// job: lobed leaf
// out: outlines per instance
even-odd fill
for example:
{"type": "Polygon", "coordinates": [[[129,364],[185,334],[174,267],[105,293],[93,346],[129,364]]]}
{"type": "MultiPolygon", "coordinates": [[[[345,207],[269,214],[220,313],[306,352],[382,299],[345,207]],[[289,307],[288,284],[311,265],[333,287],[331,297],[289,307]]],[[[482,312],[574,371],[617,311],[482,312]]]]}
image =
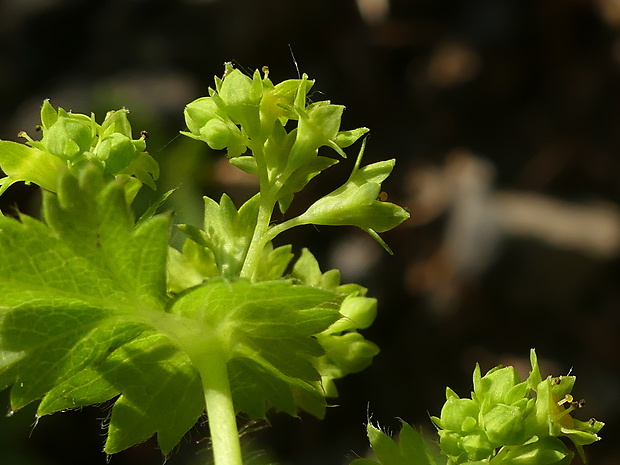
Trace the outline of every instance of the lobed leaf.
{"type": "MultiPolygon", "coordinates": [[[[178,359],[180,352],[165,338],[168,350],[177,353],[170,361],[127,355],[128,348],[157,333],[149,325],[146,315],[163,313],[167,298],[165,272],[169,223],[166,216],[155,216],[135,226],[127,205],[125,186],[121,178],[104,185],[100,169],[91,167],[83,170],[77,178],[67,173],[62,179],[58,195],[48,193],[44,194],[44,223],[25,216],[18,220],[0,217],[0,253],[4,258],[0,265],[0,354],[0,389],[11,385],[11,409],[16,410],[35,400],[42,399],[37,415],[46,415],[56,411],[102,402],[122,393],[112,412],[107,451],[118,451],[116,431],[126,428],[129,418],[118,413],[130,397],[139,372],[152,374],[139,391],[145,404],[138,403],[135,415],[149,432],[139,431],[128,435],[122,448],[143,441],[157,430],[162,448],[166,453],[195,421],[203,409],[189,409],[183,422],[164,422],[157,420],[163,415],[179,415],[172,407],[146,409],[146,404],[156,405],[158,394],[144,388],[155,381],[153,368],[169,365],[170,379],[175,379],[192,367],[185,360],[178,359]],[[123,375],[120,367],[134,366],[134,375],[123,375]]],[[[161,385],[165,377],[156,380],[161,385]]]]}

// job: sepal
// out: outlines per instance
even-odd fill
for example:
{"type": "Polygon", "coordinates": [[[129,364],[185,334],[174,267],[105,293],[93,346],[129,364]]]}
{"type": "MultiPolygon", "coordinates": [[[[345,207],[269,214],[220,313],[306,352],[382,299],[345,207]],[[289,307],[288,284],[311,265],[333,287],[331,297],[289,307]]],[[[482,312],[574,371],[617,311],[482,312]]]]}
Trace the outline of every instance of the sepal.
{"type": "Polygon", "coordinates": [[[328,225],[352,225],[373,233],[372,237],[376,238],[376,233],[390,230],[409,218],[409,213],[403,208],[390,202],[385,202],[380,199],[381,183],[390,175],[395,163],[394,159],[375,163],[359,168],[365,145],[365,139],[356,164],[347,182],[339,188],[315,202],[299,217],[299,221],[305,224],[328,225]]]}
{"type": "Polygon", "coordinates": [[[14,183],[19,182],[33,183],[49,191],[56,191],[59,173],[66,169],[66,165],[62,160],[47,152],[36,148],[10,141],[0,141],[0,167],[7,176],[0,180],[0,195],[14,183]]]}

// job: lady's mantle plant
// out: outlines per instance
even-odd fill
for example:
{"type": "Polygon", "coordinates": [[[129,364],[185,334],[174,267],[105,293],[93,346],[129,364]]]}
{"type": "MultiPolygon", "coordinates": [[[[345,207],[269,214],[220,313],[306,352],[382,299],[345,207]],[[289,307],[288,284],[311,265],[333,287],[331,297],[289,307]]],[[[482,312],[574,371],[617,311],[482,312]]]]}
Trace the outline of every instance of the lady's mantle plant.
{"type": "Polygon", "coordinates": [[[187,135],[208,143],[213,149],[225,149],[232,164],[259,177],[260,191],[238,209],[225,194],[219,202],[205,197],[205,226],[180,225],[188,238],[180,252],[169,247],[170,215],[149,213],[136,222],[130,205],[142,183],[153,187],[158,174],[157,163],[146,153],[144,136],[134,140],[125,110],[109,113],[101,125],[91,116],[68,113],[45,102],[41,111],[41,139],[37,142],[22,132],[27,144],[0,141],[0,166],[7,175],[2,181],[2,190],[20,180],[43,187],[42,221],[26,216],[0,218],[0,389],[12,385],[10,400],[12,411],[40,399],[37,416],[114,399],[104,451],[110,455],[156,435],[162,451],[167,454],[207,409],[216,464],[242,464],[235,417],[238,412],[262,418],[270,408],[296,415],[302,409],[320,418],[325,414],[326,396],[336,396],[333,380],[366,367],[378,350],[357,331],[373,323],[377,305],[360,285],[342,284],[336,269],[323,274],[311,253],[305,249],[296,261],[289,245],[275,248],[270,243],[281,232],[303,224],[360,226],[376,238],[409,217],[403,208],[378,200],[381,185],[394,166],[393,160],[361,166],[362,149],[346,184],[311,205],[304,214],[275,225],[271,220],[276,204],[283,213],[311,179],[339,160],[318,154],[325,145],[337,157],[345,157],[343,150],[358,140],[367,130],[340,131],[340,120],[344,107],[324,101],[308,104],[307,93],[314,83],[305,76],[273,85],[266,72],[249,77],[227,65],[224,79],[216,79],[216,89],[186,107],[187,135]]]}
{"type": "MultiPolygon", "coordinates": [[[[114,399],[104,451],[110,455],[156,435],[163,453],[167,455],[207,409],[216,465],[241,465],[236,413],[262,419],[270,408],[296,416],[301,409],[321,418],[326,410],[326,398],[338,395],[333,380],[365,368],[379,350],[358,332],[374,322],[376,303],[359,284],[342,284],[337,269],[323,273],[313,255],[305,248],[296,260],[290,245],[274,248],[271,241],[283,231],[302,225],[354,225],[366,231],[389,251],[379,234],[396,226],[410,216],[402,207],[379,200],[382,184],[394,167],[394,159],[362,166],[363,141],[349,179],[333,192],[317,200],[303,214],[275,224],[272,219],[275,208],[286,213],[294,198],[313,178],[346,156],[344,150],[359,140],[368,129],[339,130],[343,107],[326,101],[309,103],[307,95],[313,84],[306,76],[273,85],[266,69],[249,77],[227,65],[223,80],[216,78],[215,90],[186,106],[187,136],[207,143],[213,149],[226,151],[231,164],[259,178],[259,192],[237,208],[226,194],[218,201],[205,197],[204,226],[178,225],[187,237],[181,251],[169,247],[170,214],[155,214],[158,204],[136,221],[130,206],[143,183],[154,188],[159,166],[145,151],[145,135],[134,140],[125,109],[109,113],[100,125],[93,116],[69,113],[44,101],[41,111],[40,141],[23,134],[26,144],[0,140],[0,166],[7,176],[0,181],[0,194],[15,182],[37,183],[43,190],[42,221],[23,215],[18,218],[0,217],[0,390],[11,385],[10,400],[12,412],[40,399],[37,416],[114,399]]],[[[473,399],[460,399],[451,391],[437,423],[445,463],[567,464],[571,454],[557,437],[568,436],[578,448],[595,440],[602,423],[572,420],[571,377],[542,380],[534,357],[531,378],[521,384],[511,369],[500,368],[482,377],[475,371],[473,399]]],[[[369,424],[369,438],[383,465],[439,463],[414,429],[405,425],[399,445],[369,424]]]]}

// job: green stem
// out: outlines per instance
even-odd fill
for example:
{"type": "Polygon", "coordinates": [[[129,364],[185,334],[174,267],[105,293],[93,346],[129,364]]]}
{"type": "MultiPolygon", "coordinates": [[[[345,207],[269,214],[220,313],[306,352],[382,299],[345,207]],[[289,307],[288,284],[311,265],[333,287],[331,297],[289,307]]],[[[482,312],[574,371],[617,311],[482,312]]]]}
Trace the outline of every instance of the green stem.
{"type": "Polygon", "coordinates": [[[269,228],[265,235],[265,243],[272,240],[277,236],[283,232],[294,227],[302,225],[309,224],[303,219],[302,215],[288,220],[282,223],[273,226],[269,228]]]}
{"type": "Polygon", "coordinates": [[[201,380],[210,430],[215,465],[243,465],[239,436],[227,368],[228,357],[226,348],[227,344],[208,327],[202,325],[191,319],[185,318],[175,314],[160,312],[146,312],[142,314],[144,322],[163,333],[168,335],[173,343],[188,355],[193,365],[198,370],[201,380]]]}
{"type": "Polygon", "coordinates": [[[265,239],[269,226],[275,202],[269,199],[270,196],[263,197],[261,192],[261,201],[256,225],[240,275],[251,280],[255,273],[261,256],[262,251],[266,243],[265,239]]]}
{"type": "MultiPolygon", "coordinates": [[[[264,223],[257,223],[253,238],[241,273],[242,277],[251,278],[255,272],[262,250],[267,243],[283,232],[297,226],[308,224],[302,216],[296,217],[279,224],[270,227],[269,223],[273,206],[268,209],[269,213],[269,217],[265,220],[263,219],[264,223]],[[258,224],[262,225],[259,231],[258,224]]],[[[261,219],[261,215],[259,210],[259,222],[261,219]]]]}
{"type": "Polygon", "coordinates": [[[251,139],[249,146],[257,162],[260,188],[260,203],[256,226],[239,276],[252,279],[258,265],[263,248],[265,244],[264,237],[268,229],[275,204],[273,190],[270,184],[269,176],[264,149],[264,145],[265,141],[259,138],[251,139]]]}
{"type": "Polygon", "coordinates": [[[215,465],[243,465],[235,412],[233,405],[225,357],[219,350],[211,350],[201,354],[198,360],[193,361],[198,367],[202,382],[211,437],[215,465]]]}

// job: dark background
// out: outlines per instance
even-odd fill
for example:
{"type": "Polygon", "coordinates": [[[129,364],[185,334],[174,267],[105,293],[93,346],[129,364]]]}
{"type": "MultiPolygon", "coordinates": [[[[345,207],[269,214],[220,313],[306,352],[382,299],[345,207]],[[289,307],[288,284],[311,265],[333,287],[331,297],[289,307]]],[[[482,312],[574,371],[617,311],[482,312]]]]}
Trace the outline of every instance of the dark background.
{"type": "MultiPolygon", "coordinates": [[[[399,418],[433,431],[428,415],[440,413],[446,385],[467,396],[476,360],[486,369],[500,363],[517,365],[526,376],[529,348],[536,347],[544,369],[555,376],[571,371],[578,376],[575,393],[589,402],[576,416],[604,420],[603,441],[589,448],[590,464],[620,464],[619,423],[620,243],[618,209],[620,202],[620,6],[613,0],[393,0],[389,1],[319,0],[188,0],[182,1],[132,0],[1,0],[0,5],[0,138],[14,140],[21,129],[33,134],[42,100],[51,97],[53,105],[88,114],[93,110],[101,121],[107,110],[127,106],[135,132],[149,130],[148,148],[163,167],[162,189],[181,185],[170,204],[180,222],[200,223],[200,194],[219,196],[226,189],[238,202],[251,195],[251,183],[227,169],[205,145],[176,136],[184,127],[182,111],[186,103],[205,94],[227,60],[248,71],[268,65],[274,82],[297,76],[297,67],[316,81],[314,98],[347,105],[342,128],[369,126],[372,131],[364,161],[397,158],[396,171],[384,186],[392,201],[411,208],[412,220],[384,236],[396,254],[390,257],[362,233],[346,228],[309,228],[292,232],[279,240],[311,248],[324,265],[342,267],[344,278],[363,283],[381,303],[376,324],[364,334],[383,349],[369,370],[340,381],[339,407],[329,410],[325,421],[271,417],[272,428],[243,436],[251,446],[263,448],[283,463],[335,465],[367,450],[364,426],[369,411],[374,420],[396,432],[399,418]],[[515,207],[521,207],[530,229],[514,227],[515,207]],[[362,7],[363,3],[376,8],[374,16],[362,7]]],[[[4,465],[104,464],[102,423],[109,406],[53,415],[33,427],[34,405],[8,419],[0,419],[0,463],[4,465]]],[[[206,463],[206,425],[196,427],[169,460],[169,465],[206,463]]],[[[3,211],[37,212],[36,189],[14,185],[0,200],[3,211]]],[[[163,463],[152,441],[111,458],[115,465],[163,463]]],[[[340,185],[352,166],[342,162],[320,186],[312,185],[310,196],[340,185]]],[[[0,400],[8,408],[7,391],[0,400]]]]}

